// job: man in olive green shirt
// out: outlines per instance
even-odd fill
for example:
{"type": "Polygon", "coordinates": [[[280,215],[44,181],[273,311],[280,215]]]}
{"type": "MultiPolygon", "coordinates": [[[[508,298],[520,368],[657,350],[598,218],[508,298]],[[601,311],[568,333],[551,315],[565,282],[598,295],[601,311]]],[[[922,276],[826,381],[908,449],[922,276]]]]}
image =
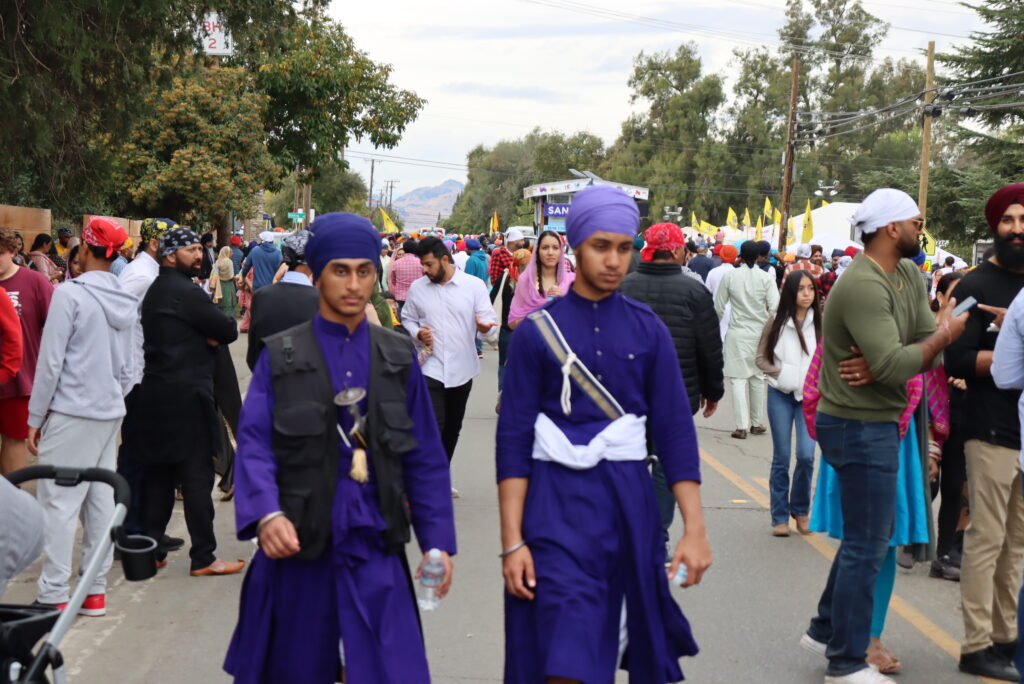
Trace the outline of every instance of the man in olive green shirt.
{"type": "Polygon", "coordinates": [[[834,468],[839,479],[844,538],[833,564],[815,616],[800,645],[829,659],[825,684],[882,684],[894,681],[869,668],[865,660],[870,633],[874,586],[891,537],[895,513],[899,443],[898,418],[907,402],[906,381],[933,366],[941,350],[962,333],[967,315],[951,320],[948,306],[941,312],[938,331],[930,311],[922,279],[909,259],[918,253],[923,221],[914,201],[905,192],[884,188],[871,193],[859,207],[853,222],[865,247],[832,288],[824,313],[820,391],[816,428],[823,459],[834,468]]]}

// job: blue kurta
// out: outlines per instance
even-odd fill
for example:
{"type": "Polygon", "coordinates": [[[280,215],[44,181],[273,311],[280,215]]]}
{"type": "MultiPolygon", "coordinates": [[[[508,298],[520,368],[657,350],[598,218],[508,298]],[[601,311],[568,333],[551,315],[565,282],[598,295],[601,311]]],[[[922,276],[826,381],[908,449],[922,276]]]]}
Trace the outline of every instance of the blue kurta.
{"type": "MultiPolygon", "coordinates": [[[[625,598],[629,644],[624,661],[632,684],[660,684],[683,679],[678,657],[698,653],[688,623],[670,593],[665,571],[660,522],[652,481],[645,461],[603,462],[588,470],[572,470],[556,463],[532,460],[535,420],[541,411],[553,420],[573,445],[585,445],[611,422],[573,383],[571,416],[565,416],[559,406],[562,377],[559,364],[531,320],[525,318],[512,337],[497,433],[497,479],[530,478],[522,531],[534,558],[537,578],[536,597],[532,602],[506,595],[506,684],[534,684],[554,675],[579,680],[587,684],[606,684],[613,679],[617,659],[620,613],[625,598]]],[[[571,292],[546,306],[573,351],[628,413],[645,416],[670,485],[683,480],[700,481],[698,447],[690,407],[669,330],[648,307],[617,293],[597,303],[571,292]]]]}
{"type": "MultiPolygon", "coordinates": [[[[339,673],[339,640],[343,642],[348,681],[387,684],[417,684],[430,682],[425,652],[413,594],[400,556],[386,552],[383,537],[386,526],[380,513],[372,464],[370,481],[363,486],[350,478],[351,452],[339,439],[340,460],[337,488],[332,511],[332,541],[320,560],[270,559],[260,550],[254,557],[243,586],[239,620],[223,667],[241,683],[301,682],[307,684],[335,682],[339,673]]],[[[454,555],[456,548],[449,470],[423,376],[414,360],[409,377],[406,402],[418,447],[403,458],[403,477],[417,539],[424,552],[435,547],[454,555]]],[[[257,523],[264,515],[280,509],[276,479],[276,460],[271,448],[275,398],[265,349],[257,362],[240,419],[235,470],[236,524],[240,540],[255,538],[257,523]]],[[[334,390],[368,386],[370,342],[366,321],[349,336],[347,328],[317,316],[312,324],[331,375],[334,390]]],[[[338,409],[338,422],[348,432],[353,420],[346,409],[338,409]]]]}

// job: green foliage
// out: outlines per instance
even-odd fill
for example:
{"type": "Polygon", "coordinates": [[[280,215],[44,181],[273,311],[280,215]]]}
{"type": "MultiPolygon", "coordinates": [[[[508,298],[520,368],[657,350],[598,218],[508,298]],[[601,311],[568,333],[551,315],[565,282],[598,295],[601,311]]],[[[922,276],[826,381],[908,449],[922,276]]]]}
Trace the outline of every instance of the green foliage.
{"type": "MultiPolygon", "coordinates": [[[[331,164],[321,170],[320,174],[311,184],[312,205],[318,215],[331,212],[342,211],[365,214],[366,206],[367,187],[359,174],[346,170],[339,164],[331,164]]],[[[282,226],[290,225],[286,215],[294,210],[295,175],[291,174],[282,183],[280,190],[267,196],[264,205],[265,213],[275,215],[275,225],[282,226]]]]}
{"type": "Polygon", "coordinates": [[[405,129],[415,118],[426,102],[410,91],[398,89],[390,81],[392,66],[374,62],[356,46],[340,25],[315,12],[294,26],[288,43],[277,53],[257,57],[251,64],[257,89],[270,96],[265,121],[270,151],[288,172],[298,166],[306,177],[315,177],[321,168],[337,162],[350,141],[366,138],[376,147],[394,148],[405,129]]]}
{"type": "Polygon", "coordinates": [[[236,68],[209,69],[198,67],[172,78],[167,87],[154,88],[142,98],[143,106],[153,114],[138,120],[117,153],[115,182],[133,215],[180,217],[183,222],[199,225],[220,224],[230,210],[244,217],[251,214],[256,204],[256,192],[277,183],[279,169],[267,149],[262,131],[262,113],[268,98],[252,89],[243,70],[236,68]]]}

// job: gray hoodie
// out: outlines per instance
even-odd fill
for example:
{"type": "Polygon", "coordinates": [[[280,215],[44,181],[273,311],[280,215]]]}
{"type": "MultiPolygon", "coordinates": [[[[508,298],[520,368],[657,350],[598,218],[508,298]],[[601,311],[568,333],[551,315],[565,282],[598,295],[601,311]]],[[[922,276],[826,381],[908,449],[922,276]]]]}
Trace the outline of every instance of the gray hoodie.
{"type": "Polygon", "coordinates": [[[116,276],[106,271],[89,271],[57,287],[53,295],[42,336],[34,383],[29,405],[29,426],[39,428],[49,411],[95,420],[112,420],[125,416],[124,396],[131,388],[132,371],[131,332],[137,313],[137,298],[123,290],[116,276]]]}

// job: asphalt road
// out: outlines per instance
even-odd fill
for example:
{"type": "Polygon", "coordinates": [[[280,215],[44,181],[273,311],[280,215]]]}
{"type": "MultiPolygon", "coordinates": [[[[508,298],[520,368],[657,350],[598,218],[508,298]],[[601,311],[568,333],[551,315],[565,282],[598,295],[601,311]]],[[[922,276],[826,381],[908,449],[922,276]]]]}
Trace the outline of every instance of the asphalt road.
{"type": "MultiPolygon", "coordinates": [[[[771,458],[771,436],[731,440],[731,411],[727,396],[712,419],[697,419],[703,456],[703,501],[715,562],[699,587],[675,591],[703,651],[682,663],[688,681],[699,683],[809,684],[822,682],[825,662],[797,647],[824,584],[834,543],[819,536],[774,538],[769,535],[767,480],[771,458]]],[[[125,583],[117,565],[111,571],[105,618],[80,618],[62,645],[72,683],[85,684],[133,683],[162,684],[228,682],[220,667],[235,623],[242,577],[190,578],[186,550],[172,554],[169,567],[143,583],[125,583]]],[[[497,353],[488,350],[474,387],[453,469],[453,482],[462,494],[455,504],[459,546],[452,592],[435,612],[423,616],[433,680],[440,684],[501,682],[503,659],[502,581],[500,576],[498,522],[493,459],[497,353]]],[[[884,641],[905,665],[899,682],[938,684],[981,681],[956,672],[958,641],[962,635],[958,584],[928,578],[926,564],[899,572],[884,641]]],[[[217,502],[218,555],[224,559],[249,558],[254,545],[234,539],[233,505],[217,502]]],[[[28,603],[34,598],[38,564],[12,583],[3,598],[5,603],[28,603]]],[[[244,363],[245,335],[232,346],[244,391],[250,377],[244,363]]],[[[179,503],[168,532],[187,538],[179,503]]],[[[681,533],[677,515],[674,539],[681,533]]]]}

